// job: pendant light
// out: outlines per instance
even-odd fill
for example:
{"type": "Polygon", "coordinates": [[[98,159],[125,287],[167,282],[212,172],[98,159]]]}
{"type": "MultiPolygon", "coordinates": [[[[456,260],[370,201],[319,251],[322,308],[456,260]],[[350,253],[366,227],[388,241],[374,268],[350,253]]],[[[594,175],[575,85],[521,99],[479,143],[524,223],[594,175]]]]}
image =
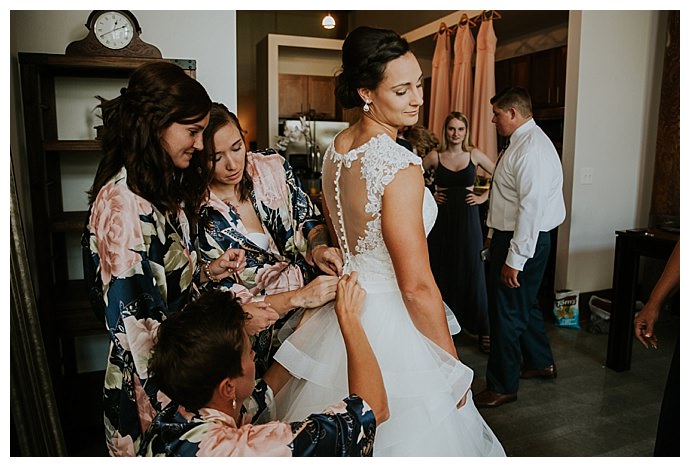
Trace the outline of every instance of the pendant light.
{"type": "Polygon", "coordinates": [[[322,27],[329,30],[334,29],[336,24],[333,15],[332,17],[329,11],[327,15],[323,17],[322,22],[322,27]]]}

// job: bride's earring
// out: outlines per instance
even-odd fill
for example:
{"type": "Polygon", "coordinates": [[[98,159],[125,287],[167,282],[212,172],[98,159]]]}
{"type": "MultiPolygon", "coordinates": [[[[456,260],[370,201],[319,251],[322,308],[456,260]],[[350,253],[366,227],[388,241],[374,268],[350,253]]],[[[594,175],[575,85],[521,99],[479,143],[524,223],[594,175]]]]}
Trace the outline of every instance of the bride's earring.
{"type": "Polygon", "coordinates": [[[365,112],[369,112],[370,108],[369,106],[369,102],[367,101],[365,101],[365,103],[363,107],[363,111],[365,112]]]}

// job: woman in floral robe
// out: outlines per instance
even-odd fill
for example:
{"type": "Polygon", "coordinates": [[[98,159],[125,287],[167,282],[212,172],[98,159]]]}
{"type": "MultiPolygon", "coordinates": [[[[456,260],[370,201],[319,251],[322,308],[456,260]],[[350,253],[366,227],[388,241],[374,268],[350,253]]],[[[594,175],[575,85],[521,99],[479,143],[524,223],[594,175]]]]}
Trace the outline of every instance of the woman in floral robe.
{"type": "MultiPolygon", "coordinates": [[[[142,435],[167,399],[148,378],[147,367],[153,338],[159,325],[167,316],[178,311],[198,294],[194,281],[207,282],[207,277],[200,273],[192,243],[189,215],[196,211],[207,188],[208,164],[197,152],[203,145],[202,133],[207,124],[211,101],[203,87],[176,65],[165,62],[155,62],[136,69],[119,97],[111,100],[100,99],[104,127],[102,145],[104,153],[89,194],[89,215],[82,239],[84,274],[92,304],[98,317],[103,320],[110,338],[110,347],[104,382],[104,420],[107,446],[111,455],[135,456],[142,435]]],[[[244,262],[243,251],[227,251],[208,267],[214,277],[225,277],[240,269],[244,262]]]]}
{"type": "MultiPolygon", "coordinates": [[[[216,285],[233,291],[245,303],[258,300],[265,301],[277,312],[268,322],[273,323],[295,308],[310,308],[322,305],[334,298],[337,278],[342,272],[342,261],[339,250],[328,246],[328,232],[323,217],[300,185],[287,161],[272,149],[254,153],[247,153],[241,127],[237,117],[221,104],[214,103],[211,108],[209,125],[204,132],[204,150],[214,172],[209,195],[200,211],[200,233],[198,246],[202,261],[213,260],[229,248],[243,248],[246,253],[246,268],[241,272],[216,281],[216,285]],[[322,270],[327,275],[318,275],[322,270]]],[[[256,334],[254,341],[258,376],[262,375],[270,363],[274,334],[285,320],[256,334]]]]}
{"type": "Polygon", "coordinates": [[[272,421],[273,397],[291,377],[280,365],[274,364],[259,382],[255,383],[255,366],[249,337],[245,330],[245,318],[238,301],[231,293],[219,290],[209,291],[184,310],[162,323],[150,364],[150,372],[174,401],[157,416],[146,435],[139,454],[143,456],[183,456],[187,457],[232,456],[372,456],[376,426],[388,418],[387,398],[382,375],[359,318],[366,294],[357,281],[357,272],[339,280],[335,309],[351,363],[348,367],[348,380],[351,394],[338,403],[299,422],[272,421]],[[245,412],[242,402],[251,395],[252,400],[265,411],[245,412]],[[254,414],[270,419],[265,424],[251,425],[251,419],[254,414]],[[188,348],[180,348],[179,342],[189,342],[188,348]]]}

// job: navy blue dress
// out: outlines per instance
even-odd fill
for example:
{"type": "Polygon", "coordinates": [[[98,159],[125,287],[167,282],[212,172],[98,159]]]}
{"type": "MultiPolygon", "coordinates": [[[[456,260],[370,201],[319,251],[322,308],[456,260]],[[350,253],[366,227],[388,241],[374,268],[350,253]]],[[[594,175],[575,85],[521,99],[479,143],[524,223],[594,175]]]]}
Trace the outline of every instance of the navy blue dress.
{"type": "Polygon", "coordinates": [[[489,325],[485,270],[479,254],[483,246],[483,234],[481,228],[479,206],[468,205],[465,198],[469,192],[466,187],[475,185],[476,167],[470,160],[467,167],[457,172],[450,170],[442,165],[440,161],[435,172],[435,186],[448,188],[445,192],[447,199],[445,203],[440,205],[436,222],[428,237],[429,256],[432,271],[445,303],[453,310],[462,328],[472,334],[481,335],[489,335],[489,325]]]}

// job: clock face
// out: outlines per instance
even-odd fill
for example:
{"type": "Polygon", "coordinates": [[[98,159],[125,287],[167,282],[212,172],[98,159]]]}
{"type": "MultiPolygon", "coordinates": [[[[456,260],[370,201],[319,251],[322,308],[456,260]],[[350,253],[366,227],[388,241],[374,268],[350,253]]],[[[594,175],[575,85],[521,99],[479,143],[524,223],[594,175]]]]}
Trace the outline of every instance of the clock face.
{"type": "Polygon", "coordinates": [[[102,14],[97,18],[94,27],[94,32],[98,41],[107,48],[116,50],[124,48],[130,43],[133,38],[134,31],[134,27],[131,21],[124,15],[118,12],[110,11],[102,14]]]}

